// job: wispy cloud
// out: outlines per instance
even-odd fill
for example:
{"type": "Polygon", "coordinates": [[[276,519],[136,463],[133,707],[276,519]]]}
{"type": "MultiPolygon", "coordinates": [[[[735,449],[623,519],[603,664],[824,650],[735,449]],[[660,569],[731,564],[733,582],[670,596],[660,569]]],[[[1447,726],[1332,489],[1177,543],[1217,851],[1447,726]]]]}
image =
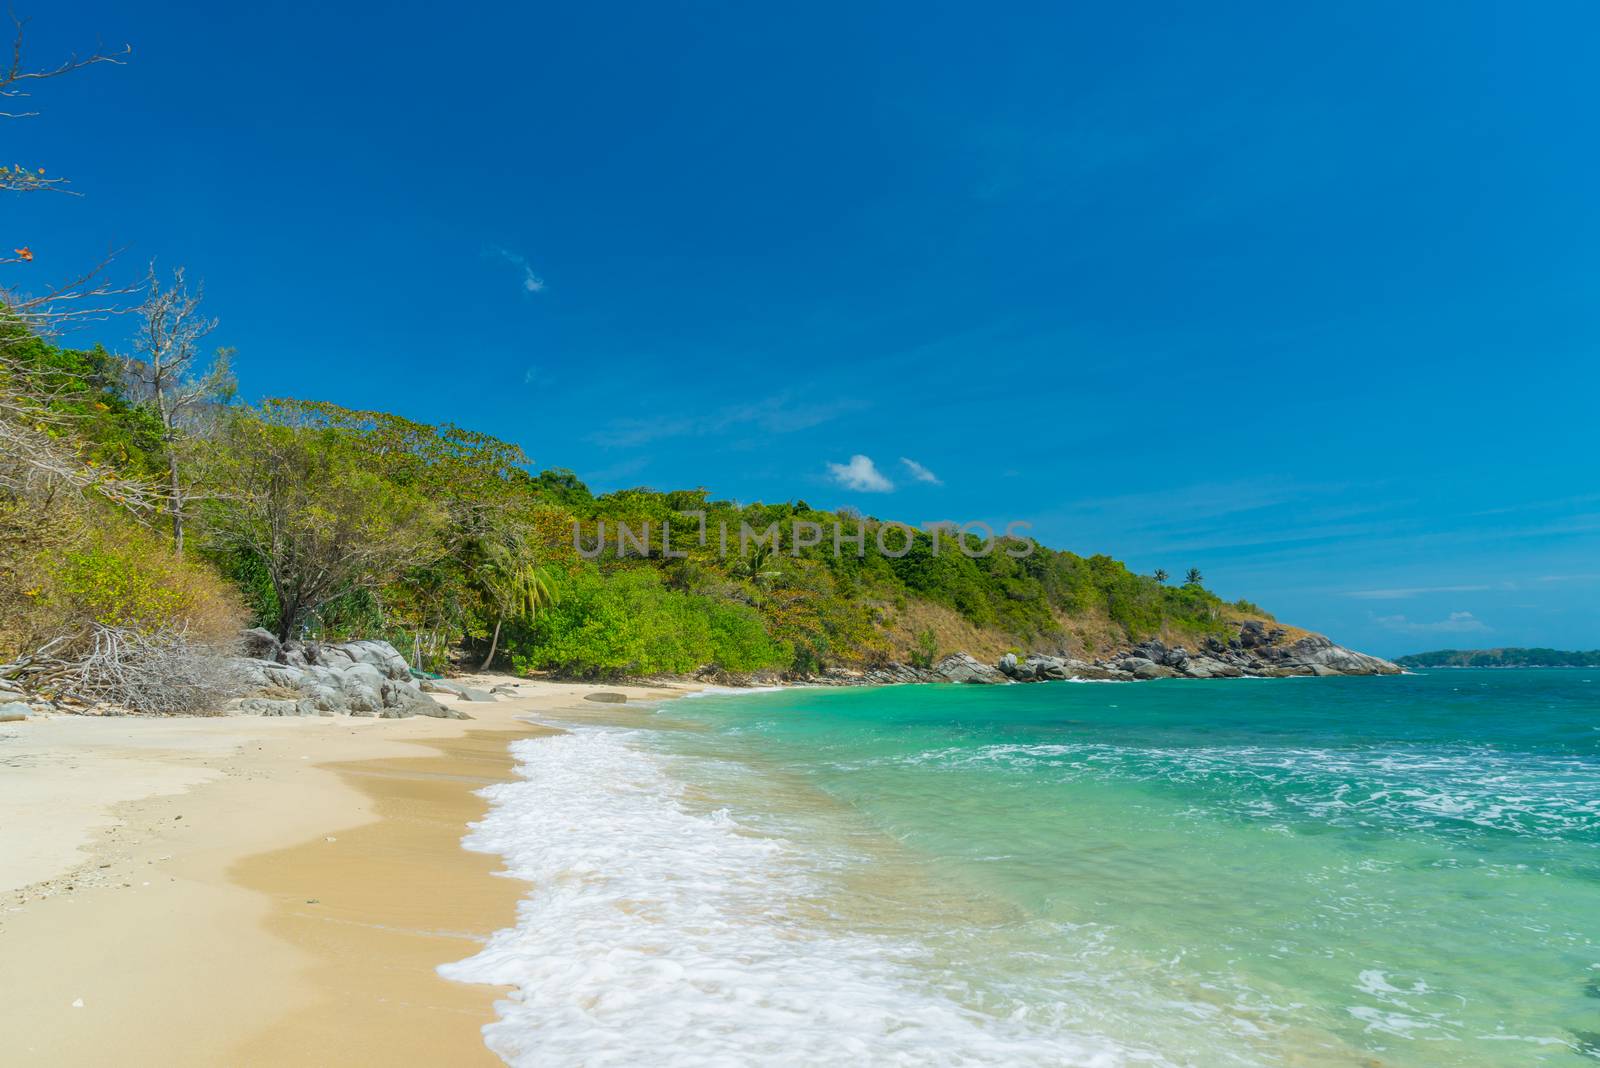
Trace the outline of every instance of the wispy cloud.
{"type": "Polygon", "coordinates": [[[545,281],[535,273],[523,255],[507,248],[496,246],[490,250],[490,254],[496,256],[519,270],[521,274],[522,288],[526,293],[535,294],[544,291],[545,281]]]}
{"type": "Polygon", "coordinates": [[[1481,592],[1496,588],[1489,585],[1450,585],[1449,586],[1415,587],[1347,591],[1344,596],[1357,599],[1380,600],[1408,599],[1422,595],[1443,593],[1481,592]]]}
{"type": "Polygon", "coordinates": [[[852,456],[848,464],[827,463],[831,478],[847,488],[864,492],[891,492],[895,485],[880,472],[869,456],[858,454],[852,456]]]}
{"type": "Polygon", "coordinates": [[[907,469],[913,480],[938,486],[943,484],[942,480],[926,467],[914,460],[901,456],[900,461],[907,469]]]}
{"type": "Polygon", "coordinates": [[[725,407],[708,415],[663,414],[655,417],[618,419],[588,437],[597,444],[618,447],[639,446],[667,438],[710,435],[743,429],[752,429],[771,434],[785,434],[808,429],[865,406],[864,402],[855,398],[840,398],[819,402],[799,402],[785,392],[755,401],[725,407]]]}
{"type": "Polygon", "coordinates": [[[524,369],[523,380],[524,385],[533,385],[539,376],[536,368],[532,366],[529,366],[524,369]]]}
{"type": "Polygon", "coordinates": [[[1456,611],[1450,613],[1445,619],[1431,622],[1414,621],[1403,615],[1375,616],[1373,622],[1386,629],[1402,633],[1415,634],[1476,633],[1490,631],[1488,626],[1468,611],[1456,611]]]}

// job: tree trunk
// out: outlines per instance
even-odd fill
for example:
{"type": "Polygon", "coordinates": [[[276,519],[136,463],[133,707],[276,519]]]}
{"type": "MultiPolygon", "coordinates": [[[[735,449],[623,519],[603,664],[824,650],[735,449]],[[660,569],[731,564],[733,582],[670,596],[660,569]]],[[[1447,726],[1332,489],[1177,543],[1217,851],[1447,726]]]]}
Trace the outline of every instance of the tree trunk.
{"type": "Polygon", "coordinates": [[[495,656],[502,624],[503,617],[497,616],[490,647],[488,654],[480,666],[479,671],[484,672],[488,670],[495,656]]]}
{"type": "Polygon", "coordinates": [[[175,554],[182,559],[184,548],[183,505],[178,462],[173,450],[175,443],[170,434],[167,446],[169,466],[169,475],[171,499],[170,506],[174,536],[175,554]]]}

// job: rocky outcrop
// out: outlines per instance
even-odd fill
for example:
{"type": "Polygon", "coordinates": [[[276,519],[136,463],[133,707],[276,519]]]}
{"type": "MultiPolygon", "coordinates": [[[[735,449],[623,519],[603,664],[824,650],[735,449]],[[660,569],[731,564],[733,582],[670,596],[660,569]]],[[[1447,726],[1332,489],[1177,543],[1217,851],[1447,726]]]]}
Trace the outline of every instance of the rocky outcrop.
{"type": "Polygon", "coordinates": [[[1338,646],[1322,635],[1308,635],[1288,642],[1286,629],[1255,620],[1241,622],[1238,635],[1228,638],[1209,636],[1193,654],[1183,646],[1168,647],[1157,638],[1142,642],[1107,659],[1088,662],[1034,653],[1022,659],[1009,653],[998,662],[998,669],[1013,681],[1028,682],[1066,678],[1089,679],[1143,680],[1179,677],[1205,679],[1213,678],[1396,674],[1401,670],[1390,662],[1338,646]]]}
{"type": "Polygon", "coordinates": [[[933,665],[932,669],[933,674],[943,681],[967,684],[996,684],[1008,681],[1005,675],[996,668],[982,663],[966,653],[958,652],[946,656],[933,665]]]}
{"type": "MultiPolygon", "coordinates": [[[[242,643],[251,656],[238,658],[234,663],[245,683],[247,695],[229,702],[226,711],[243,715],[349,715],[366,717],[403,718],[419,715],[460,719],[471,718],[459,710],[447,707],[429,697],[413,682],[406,660],[387,642],[367,640],[338,643],[298,642],[280,643],[265,630],[246,631],[242,643]]],[[[484,691],[472,691],[472,700],[496,700],[484,691]]]]}

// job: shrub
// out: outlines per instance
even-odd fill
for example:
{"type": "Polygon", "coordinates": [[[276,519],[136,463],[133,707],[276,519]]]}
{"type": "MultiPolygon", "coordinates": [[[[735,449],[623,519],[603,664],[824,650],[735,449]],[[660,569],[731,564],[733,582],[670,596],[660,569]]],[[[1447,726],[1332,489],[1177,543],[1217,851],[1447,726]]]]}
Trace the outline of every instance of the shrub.
{"type": "Polygon", "coordinates": [[[46,563],[46,585],[38,596],[60,632],[81,630],[88,624],[146,633],[165,631],[186,634],[191,642],[223,646],[235,637],[245,617],[236,594],[205,564],[173,555],[165,537],[134,523],[109,517],[84,532],[79,542],[46,563]]]}

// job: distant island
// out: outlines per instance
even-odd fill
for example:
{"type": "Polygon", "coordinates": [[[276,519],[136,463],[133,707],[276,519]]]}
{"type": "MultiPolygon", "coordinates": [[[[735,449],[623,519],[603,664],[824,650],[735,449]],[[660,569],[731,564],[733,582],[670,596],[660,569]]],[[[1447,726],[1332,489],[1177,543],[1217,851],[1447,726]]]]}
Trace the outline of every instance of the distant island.
{"type": "Polygon", "coordinates": [[[1507,647],[1481,650],[1458,650],[1450,649],[1414,654],[1397,658],[1394,662],[1405,669],[1426,668],[1567,668],[1600,667],[1600,650],[1582,651],[1567,651],[1544,648],[1507,647]]]}

